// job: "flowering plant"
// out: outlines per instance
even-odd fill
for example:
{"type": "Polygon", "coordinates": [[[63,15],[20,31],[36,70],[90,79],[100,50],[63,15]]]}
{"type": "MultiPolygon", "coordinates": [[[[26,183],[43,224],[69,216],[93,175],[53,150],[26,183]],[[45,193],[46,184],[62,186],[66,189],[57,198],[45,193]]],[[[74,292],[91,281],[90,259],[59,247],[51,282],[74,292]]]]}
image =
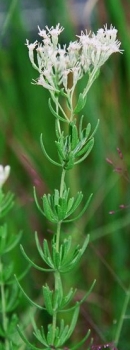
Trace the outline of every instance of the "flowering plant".
{"type": "Polygon", "coordinates": [[[13,261],[10,261],[9,257],[9,253],[13,250],[15,246],[17,246],[21,238],[22,233],[20,231],[17,236],[12,232],[10,232],[8,225],[3,221],[5,217],[12,208],[14,204],[14,195],[9,192],[6,195],[3,190],[3,186],[7,179],[10,173],[10,166],[4,166],[0,165],[0,222],[1,220],[0,227],[0,322],[0,349],[5,350],[18,349],[16,339],[16,327],[18,320],[18,318],[15,311],[19,301],[20,292],[18,286],[15,282],[14,277],[14,265],[13,261]]]}
{"type": "MultiPolygon", "coordinates": [[[[82,32],[76,41],[70,43],[68,47],[65,44],[62,48],[59,42],[59,35],[63,30],[59,23],[56,28],[52,27],[44,30],[39,29],[39,35],[42,39],[41,44],[36,41],[31,45],[27,39],[27,45],[29,52],[29,57],[33,67],[38,71],[40,77],[32,83],[43,86],[50,92],[49,107],[55,118],[55,130],[56,138],[55,143],[58,159],[54,160],[49,156],[45,148],[42,135],[40,138],[41,146],[44,154],[51,163],[61,169],[61,178],[58,190],[56,188],[52,194],[43,194],[40,202],[37,197],[36,189],[34,187],[34,196],[36,204],[41,214],[49,220],[54,226],[55,233],[50,246],[45,238],[41,246],[37,232],[35,235],[36,246],[40,256],[46,267],[37,265],[26,253],[23,247],[21,247],[22,252],[27,261],[38,270],[51,272],[54,276],[54,285],[52,290],[48,284],[42,286],[43,300],[42,306],[31,300],[17,279],[18,285],[30,303],[38,309],[47,311],[51,318],[51,322],[48,326],[46,332],[43,327],[39,328],[33,318],[34,335],[36,346],[28,340],[19,326],[18,327],[19,334],[29,349],[65,349],[76,326],[79,314],[80,306],[88,296],[96,282],[94,281],[87,292],[82,299],[74,304],[71,303],[76,292],[73,287],[65,294],[62,281],[62,276],[75,268],[79,262],[89,242],[89,235],[85,238],[84,243],[74,246],[71,235],[64,238],[61,226],[65,223],[70,223],[78,219],[83,215],[87,208],[93,194],[89,194],[89,197],[80,213],[78,210],[83,198],[82,190],[73,197],[70,196],[70,190],[67,186],[66,179],[66,175],[73,167],[86,159],[90,153],[94,145],[94,136],[99,123],[99,120],[95,128],[91,133],[91,124],[84,125],[84,116],[82,116],[78,122],[77,114],[84,108],[86,101],[88,91],[99,73],[100,68],[113,52],[121,52],[120,47],[120,42],[116,39],[117,35],[117,30],[111,26],[109,30],[106,26],[95,33],[82,32]],[[85,75],[86,77],[86,86],[79,95],[76,104],[74,102],[74,94],[78,81],[85,75]],[[66,324],[64,316],[64,312],[71,312],[71,318],[70,325],[66,324]],[[66,122],[67,128],[62,127],[66,122]]],[[[70,345],[70,349],[74,350],[81,347],[84,342],[89,338],[90,330],[88,330],[85,336],[78,344],[70,345]]],[[[90,349],[91,340],[87,348],[90,349]]]]}

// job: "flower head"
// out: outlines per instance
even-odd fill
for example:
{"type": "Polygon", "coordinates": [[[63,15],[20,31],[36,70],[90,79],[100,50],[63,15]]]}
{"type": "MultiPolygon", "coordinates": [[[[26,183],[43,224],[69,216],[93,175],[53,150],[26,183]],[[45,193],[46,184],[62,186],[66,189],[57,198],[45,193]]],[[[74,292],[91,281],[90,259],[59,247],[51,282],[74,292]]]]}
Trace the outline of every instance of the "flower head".
{"type": "Polygon", "coordinates": [[[61,28],[59,22],[54,29],[53,25],[49,30],[48,26],[46,26],[47,29],[52,39],[52,42],[54,46],[56,46],[58,42],[58,38],[59,34],[65,29],[62,27],[61,28]]]}
{"type": "Polygon", "coordinates": [[[65,44],[62,48],[58,42],[60,33],[63,31],[63,27],[61,27],[59,23],[54,28],[53,25],[50,29],[46,25],[46,30],[42,29],[42,30],[38,27],[39,31],[39,35],[43,38],[41,44],[36,41],[31,45],[27,39],[27,46],[29,50],[29,57],[32,64],[35,69],[39,72],[40,78],[38,78],[37,83],[50,91],[50,93],[60,91],[60,88],[64,88],[65,92],[74,89],[78,81],[82,78],[84,74],[88,73],[91,82],[86,90],[87,92],[95,79],[98,70],[110,56],[113,53],[117,52],[121,52],[120,47],[121,43],[117,39],[117,30],[111,25],[108,30],[107,25],[97,31],[97,33],[88,33],[86,29],[85,33],[82,31],[80,36],[77,36],[79,40],[69,43],[68,48],[65,44]],[[70,89],[68,82],[68,75],[70,71],[73,76],[73,83],[70,89]],[[37,53],[37,58],[38,59],[34,60],[34,49],[37,53]]]}
{"type": "Polygon", "coordinates": [[[43,29],[42,31],[38,25],[39,34],[38,32],[39,36],[43,37],[43,39],[47,39],[48,37],[48,33],[47,35],[46,30],[43,29]]]}
{"type": "Polygon", "coordinates": [[[65,29],[62,27],[60,27],[60,23],[59,22],[56,26],[56,28],[53,27],[53,26],[49,29],[47,25],[46,27],[48,31],[51,35],[52,37],[53,35],[57,36],[65,29]]]}
{"type": "Polygon", "coordinates": [[[0,187],[1,189],[3,185],[6,181],[10,173],[10,166],[8,165],[4,167],[2,166],[4,165],[0,165],[0,187]]]}
{"type": "Polygon", "coordinates": [[[96,34],[90,32],[88,35],[87,30],[85,35],[82,31],[80,36],[78,36],[82,47],[82,54],[84,57],[84,62],[88,61],[89,59],[90,65],[90,66],[99,69],[109,57],[112,53],[116,52],[120,52],[121,53],[120,47],[121,43],[116,39],[117,35],[117,31],[114,27],[110,26],[110,29],[107,29],[107,25],[103,28],[99,29],[96,34]]]}

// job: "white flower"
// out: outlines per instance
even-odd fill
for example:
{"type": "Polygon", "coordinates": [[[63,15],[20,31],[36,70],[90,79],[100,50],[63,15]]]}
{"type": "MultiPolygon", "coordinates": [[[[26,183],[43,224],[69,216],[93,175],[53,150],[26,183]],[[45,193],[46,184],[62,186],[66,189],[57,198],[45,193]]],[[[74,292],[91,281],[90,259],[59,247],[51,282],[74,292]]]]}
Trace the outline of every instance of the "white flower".
{"type": "MultiPolygon", "coordinates": [[[[82,31],[80,36],[78,36],[82,47],[82,54],[84,57],[84,62],[89,60],[90,62],[90,66],[93,66],[95,69],[97,66],[97,69],[102,66],[107,59],[108,59],[111,54],[115,52],[119,52],[121,53],[120,47],[121,43],[117,40],[116,39],[117,35],[117,31],[114,27],[110,26],[110,29],[107,29],[107,25],[103,28],[99,29],[96,34],[90,32],[88,35],[87,30],[85,35],[82,31]]],[[[83,61],[83,56],[82,59],[83,61]]]]}
{"type": "Polygon", "coordinates": [[[81,47],[81,44],[79,42],[75,41],[76,42],[70,42],[69,46],[68,47],[68,51],[70,52],[74,52],[72,53],[76,52],[80,52],[79,51],[81,47]]]}
{"type": "Polygon", "coordinates": [[[77,66],[73,67],[75,68],[72,68],[71,72],[72,70],[73,76],[73,85],[76,86],[76,85],[79,79],[80,80],[82,78],[83,74],[82,74],[80,65],[77,66]]]}
{"type": "Polygon", "coordinates": [[[30,43],[29,45],[29,41],[30,40],[26,39],[26,44],[25,44],[31,52],[32,51],[33,51],[37,45],[37,39],[34,43],[30,43]]]}
{"type": "Polygon", "coordinates": [[[48,26],[46,26],[46,27],[48,31],[51,36],[53,45],[55,46],[53,47],[56,47],[58,42],[58,38],[59,34],[65,29],[62,27],[61,28],[59,22],[54,29],[53,25],[49,30],[48,26]]]}
{"type": "Polygon", "coordinates": [[[47,83],[43,76],[42,75],[37,79],[39,80],[33,80],[33,84],[41,85],[42,86],[50,91],[60,92],[57,90],[57,89],[47,83]]]}
{"type": "Polygon", "coordinates": [[[42,31],[38,25],[39,34],[38,32],[39,36],[40,36],[44,38],[45,39],[49,38],[48,37],[48,33],[47,35],[46,30],[43,29],[42,31]]]}
{"type": "Polygon", "coordinates": [[[79,79],[87,72],[89,76],[88,86],[84,91],[85,95],[95,79],[98,70],[110,56],[113,52],[121,52],[120,47],[121,43],[117,39],[117,30],[111,25],[108,30],[107,25],[97,31],[97,33],[88,33],[86,29],[85,33],[81,30],[81,35],[77,36],[79,40],[72,42],[70,42],[68,46],[64,45],[61,47],[58,42],[58,38],[59,34],[63,31],[63,27],[58,23],[54,29],[53,25],[50,29],[46,26],[46,30],[41,30],[38,26],[39,34],[43,39],[41,44],[36,41],[31,45],[27,39],[27,46],[29,50],[29,57],[32,64],[34,68],[38,70],[40,76],[36,83],[44,87],[49,90],[52,95],[52,91],[56,92],[64,87],[65,91],[68,92],[68,75],[71,70],[73,77],[73,82],[72,86],[70,90],[74,91],[73,90],[79,79]],[[34,52],[35,48],[37,52],[37,58],[35,64],[34,57],[34,52]]]}
{"type": "Polygon", "coordinates": [[[53,27],[53,26],[49,29],[47,25],[46,27],[49,33],[52,37],[58,37],[58,35],[65,29],[62,27],[60,27],[60,23],[59,22],[56,26],[56,28],[53,27]]]}
{"type": "Polygon", "coordinates": [[[0,187],[1,189],[3,185],[6,181],[10,173],[10,166],[8,165],[4,167],[2,166],[4,165],[0,165],[0,187]]]}
{"type": "Polygon", "coordinates": [[[24,44],[28,47],[29,53],[29,57],[33,67],[37,70],[39,71],[38,67],[37,66],[34,61],[34,50],[37,45],[37,40],[33,43],[29,44],[29,40],[26,39],[26,44],[24,44]]]}
{"type": "Polygon", "coordinates": [[[69,62],[69,66],[70,68],[74,68],[78,61],[79,59],[80,61],[80,54],[81,44],[76,41],[77,42],[70,42],[70,43],[67,50],[68,52],[69,62]]]}

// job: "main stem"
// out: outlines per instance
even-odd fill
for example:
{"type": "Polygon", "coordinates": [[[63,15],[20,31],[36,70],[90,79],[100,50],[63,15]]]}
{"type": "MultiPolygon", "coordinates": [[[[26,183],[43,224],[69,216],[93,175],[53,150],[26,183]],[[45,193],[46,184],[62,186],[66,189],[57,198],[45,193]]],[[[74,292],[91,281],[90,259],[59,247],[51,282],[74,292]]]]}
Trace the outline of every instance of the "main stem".
{"type": "MultiPolygon", "coordinates": [[[[56,249],[58,253],[59,250],[60,237],[61,227],[61,223],[63,222],[59,221],[57,225],[56,240],[56,249]]],[[[62,197],[64,189],[64,181],[66,172],[67,171],[63,168],[61,176],[60,189],[60,197],[62,197]]]]}
{"type": "MultiPolygon", "coordinates": [[[[2,322],[3,328],[6,334],[7,330],[7,323],[6,310],[6,306],[5,291],[4,285],[2,281],[1,282],[0,288],[1,292],[1,298],[2,314],[2,322]]],[[[7,339],[5,339],[5,350],[9,350],[9,343],[7,339]]],[[[2,276],[3,265],[1,259],[0,260],[0,272],[2,276]]]]}
{"type": "MultiPolygon", "coordinates": [[[[61,230],[61,226],[62,222],[60,222],[62,221],[58,222],[57,226],[56,237],[56,248],[57,252],[59,252],[60,236],[61,230]]],[[[62,197],[64,189],[64,181],[66,172],[67,171],[63,168],[61,176],[60,187],[60,197],[62,197]]],[[[57,311],[55,311],[53,315],[52,323],[53,325],[53,340],[54,342],[55,334],[57,319],[57,311]]],[[[57,290],[59,285],[60,282],[61,284],[60,273],[57,271],[56,270],[54,277],[55,275],[55,290],[57,290]]]]}

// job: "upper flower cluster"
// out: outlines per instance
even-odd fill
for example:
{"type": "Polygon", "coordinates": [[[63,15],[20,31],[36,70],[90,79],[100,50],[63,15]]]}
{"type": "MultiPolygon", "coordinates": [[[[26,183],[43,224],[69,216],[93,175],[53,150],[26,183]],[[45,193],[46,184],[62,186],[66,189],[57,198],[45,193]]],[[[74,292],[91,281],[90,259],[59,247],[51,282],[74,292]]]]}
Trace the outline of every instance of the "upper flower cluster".
{"type": "Polygon", "coordinates": [[[81,32],[81,36],[77,36],[77,41],[72,42],[71,41],[67,48],[65,44],[62,48],[58,42],[59,35],[63,30],[59,23],[55,28],[51,26],[50,30],[46,25],[46,29],[44,31],[39,28],[39,34],[42,38],[42,44],[36,41],[31,45],[28,40],[26,44],[29,50],[29,57],[32,64],[34,68],[38,71],[40,75],[36,83],[48,89],[48,90],[58,92],[62,86],[67,93],[68,87],[68,74],[71,72],[73,76],[73,81],[71,89],[75,89],[74,88],[78,81],[87,71],[90,76],[93,72],[95,75],[98,70],[104,63],[109,57],[112,53],[117,52],[121,52],[120,47],[121,43],[117,39],[117,31],[114,27],[110,26],[110,29],[107,29],[107,26],[98,30],[96,34],[92,33],[85,32],[81,32]],[[35,64],[34,55],[34,49],[36,49],[37,55],[37,61],[35,64]]]}

